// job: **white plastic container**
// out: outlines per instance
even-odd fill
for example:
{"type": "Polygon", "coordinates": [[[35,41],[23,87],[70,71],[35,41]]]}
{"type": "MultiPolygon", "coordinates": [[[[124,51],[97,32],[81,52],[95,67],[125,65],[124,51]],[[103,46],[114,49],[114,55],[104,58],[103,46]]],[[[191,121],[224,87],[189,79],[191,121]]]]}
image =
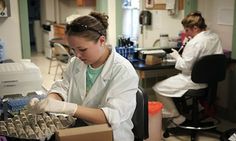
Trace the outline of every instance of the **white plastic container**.
{"type": "Polygon", "coordinates": [[[38,67],[34,64],[26,60],[25,60],[21,62],[7,63],[1,63],[0,66],[0,96],[5,95],[17,94],[21,94],[24,96],[25,96],[30,92],[34,92],[38,90],[42,90],[42,76],[40,71],[38,67]]]}
{"type": "Polygon", "coordinates": [[[153,101],[154,102],[150,102],[152,101],[148,102],[149,121],[149,138],[144,141],[161,141],[162,133],[162,116],[161,111],[163,107],[163,104],[159,102],[153,101]]]}
{"type": "Polygon", "coordinates": [[[168,48],[169,46],[169,38],[168,34],[160,34],[160,47],[163,48],[168,48]]]}

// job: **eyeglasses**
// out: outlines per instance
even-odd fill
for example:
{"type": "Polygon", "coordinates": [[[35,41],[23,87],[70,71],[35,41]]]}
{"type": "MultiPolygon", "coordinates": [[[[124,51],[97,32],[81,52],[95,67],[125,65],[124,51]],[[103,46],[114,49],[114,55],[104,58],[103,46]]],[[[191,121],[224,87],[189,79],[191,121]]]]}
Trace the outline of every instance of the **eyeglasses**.
{"type": "Polygon", "coordinates": [[[73,32],[77,32],[92,31],[98,33],[100,36],[103,35],[101,31],[95,29],[83,24],[77,23],[75,24],[68,24],[66,27],[66,31],[67,33],[72,31],[73,32]]]}

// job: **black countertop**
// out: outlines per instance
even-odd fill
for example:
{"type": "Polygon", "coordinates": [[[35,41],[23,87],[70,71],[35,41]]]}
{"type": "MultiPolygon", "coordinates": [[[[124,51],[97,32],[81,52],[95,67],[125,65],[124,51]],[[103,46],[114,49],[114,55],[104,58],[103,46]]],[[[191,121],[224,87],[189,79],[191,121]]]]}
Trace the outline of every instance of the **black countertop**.
{"type": "Polygon", "coordinates": [[[145,61],[143,60],[139,60],[131,62],[135,69],[138,70],[148,70],[163,69],[167,69],[174,68],[175,66],[175,62],[163,62],[160,64],[153,65],[149,65],[145,64],[145,61]]]}

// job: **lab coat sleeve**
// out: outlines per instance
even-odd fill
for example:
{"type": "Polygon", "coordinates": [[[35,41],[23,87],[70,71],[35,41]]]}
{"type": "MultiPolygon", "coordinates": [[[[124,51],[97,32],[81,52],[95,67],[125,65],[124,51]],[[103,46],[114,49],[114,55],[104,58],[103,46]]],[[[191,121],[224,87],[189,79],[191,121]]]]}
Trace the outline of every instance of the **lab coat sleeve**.
{"type": "Polygon", "coordinates": [[[131,120],[133,114],[136,106],[136,94],[138,87],[138,77],[134,69],[133,69],[131,65],[130,68],[123,68],[117,72],[116,71],[117,75],[111,80],[110,85],[109,97],[106,100],[106,101],[105,105],[101,108],[104,112],[108,122],[112,127],[113,129],[117,129],[122,122],[127,120],[131,120]]]}
{"type": "Polygon", "coordinates": [[[57,93],[64,99],[62,100],[66,100],[67,99],[67,95],[70,85],[70,77],[72,72],[73,66],[75,59],[75,57],[71,59],[68,64],[65,71],[64,71],[63,75],[63,79],[61,80],[59,80],[55,81],[51,87],[51,88],[48,93],[48,94],[53,93],[57,93]]]}
{"type": "Polygon", "coordinates": [[[196,56],[198,56],[200,52],[199,48],[200,50],[200,44],[194,43],[195,44],[190,44],[187,46],[186,46],[182,55],[182,57],[179,57],[176,61],[175,68],[182,71],[183,73],[187,73],[189,74],[191,72],[193,64],[196,60],[198,57],[196,56]]]}

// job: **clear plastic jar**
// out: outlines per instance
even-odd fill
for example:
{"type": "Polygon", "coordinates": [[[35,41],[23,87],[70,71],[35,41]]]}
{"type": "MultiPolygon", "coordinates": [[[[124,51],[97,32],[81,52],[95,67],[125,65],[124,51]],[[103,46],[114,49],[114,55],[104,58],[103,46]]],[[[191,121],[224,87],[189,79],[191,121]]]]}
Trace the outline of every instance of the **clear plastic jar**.
{"type": "Polygon", "coordinates": [[[165,48],[169,47],[169,38],[168,34],[160,34],[160,46],[161,48],[165,48]]]}

